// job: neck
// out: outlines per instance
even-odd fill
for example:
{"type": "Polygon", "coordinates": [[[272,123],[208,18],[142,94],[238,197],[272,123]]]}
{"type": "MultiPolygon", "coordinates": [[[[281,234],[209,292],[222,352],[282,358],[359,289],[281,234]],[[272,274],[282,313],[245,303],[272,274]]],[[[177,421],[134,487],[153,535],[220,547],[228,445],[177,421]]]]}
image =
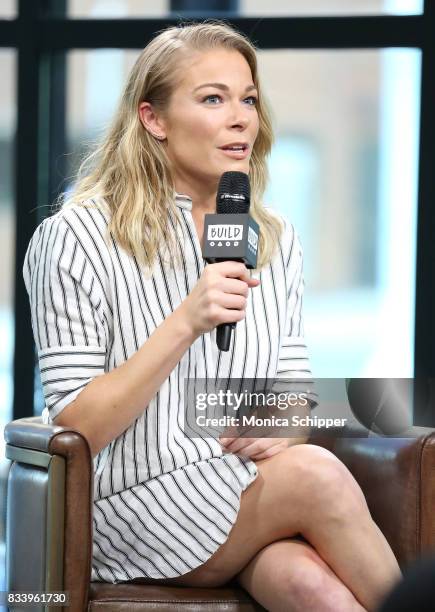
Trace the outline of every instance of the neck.
{"type": "Polygon", "coordinates": [[[192,197],[192,213],[202,216],[203,215],[216,212],[216,197],[215,195],[209,200],[204,200],[204,198],[200,201],[192,197]]]}
{"type": "Polygon", "coordinates": [[[216,212],[216,199],[217,185],[209,186],[193,186],[182,181],[177,181],[175,185],[175,191],[180,194],[188,195],[192,201],[192,213],[200,215],[203,214],[216,212]]]}

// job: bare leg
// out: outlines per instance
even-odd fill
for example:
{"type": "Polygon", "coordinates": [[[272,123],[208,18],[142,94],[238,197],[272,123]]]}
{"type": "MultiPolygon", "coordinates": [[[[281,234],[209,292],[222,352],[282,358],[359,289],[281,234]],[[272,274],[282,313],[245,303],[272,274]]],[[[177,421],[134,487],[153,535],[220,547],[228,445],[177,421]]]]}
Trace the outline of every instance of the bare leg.
{"type": "Polygon", "coordinates": [[[221,586],[241,572],[264,547],[285,538],[292,538],[301,533],[338,578],[367,610],[374,610],[388,590],[401,576],[396,559],[384,537],[371,518],[363,493],[346,466],[327,450],[311,444],[302,444],[290,448],[270,458],[258,461],[259,476],[242,494],[240,512],[227,540],[207,562],[187,574],[166,580],[155,580],[154,582],[187,586],[221,586]]]}
{"type": "Polygon", "coordinates": [[[350,591],[338,578],[308,543],[292,538],[288,538],[270,544],[261,550],[237,576],[238,582],[251,594],[254,599],[271,612],[349,612],[366,612],[350,591]]]}
{"type": "Polygon", "coordinates": [[[350,472],[340,461],[334,465],[338,471],[342,473],[342,478],[330,474],[329,482],[324,485],[329,486],[331,494],[341,500],[336,516],[325,512],[322,520],[322,512],[318,512],[318,504],[325,504],[324,492],[319,491],[318,500],[315,495],[312,501],[313,512],[318,513],[318,520],[313,520],[313,516],[308,516],[306,524],[301,530],[302,534],[311,544],[321,557],[352,592],[363,606],[369,610],[375,610],[389,591],[402,576],[396,559],[385,537],[372,519],[365,499],[359,486],[350,472]]]}

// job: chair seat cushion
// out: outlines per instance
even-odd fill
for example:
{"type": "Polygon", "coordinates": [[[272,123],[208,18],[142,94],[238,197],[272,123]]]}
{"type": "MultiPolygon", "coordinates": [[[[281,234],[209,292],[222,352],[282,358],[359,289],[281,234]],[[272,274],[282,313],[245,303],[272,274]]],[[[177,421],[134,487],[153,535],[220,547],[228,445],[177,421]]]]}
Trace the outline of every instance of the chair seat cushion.
{"type": "Polygon", "coordinates": [[[246,591],[232,582],[222,587],[214,588],[183,587],[163,585],[154,585],[119,583],[115,584],[96,582],[90,583],[88,611],[121,612],[138,612],[144,610],[152,610],[160,612],[173,611],[178,609],[184,612],[222,611],[257,612],[265,609],[255,602],[246,591]]]}

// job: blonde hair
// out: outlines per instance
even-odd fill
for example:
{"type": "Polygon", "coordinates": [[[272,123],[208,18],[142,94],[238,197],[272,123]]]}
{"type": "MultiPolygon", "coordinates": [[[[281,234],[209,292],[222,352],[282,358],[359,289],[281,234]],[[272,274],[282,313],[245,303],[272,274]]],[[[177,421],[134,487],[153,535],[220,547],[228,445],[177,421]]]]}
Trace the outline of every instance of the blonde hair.
{"type": "Polygon", "coordinates": [[[181,261],[173,224],[169,228],[169,217],[177,224],[180,220],[174,198],[175,190],[165,147],[141,124],[138,109],[141,102],[148,100],[157,111],[164,112],[175,86],[181,58],[190,52],[201,51],[222,47],[240,52],[250,67],[253,80],[258,92],[259,131],[251,154],[249,174],[251,189],[251,214],[261,228],[257,269],[269,263],[275,252],[282,230],[280,219],[263,207],[262,201],[268,178],[266,159],[272,147],[273,135],[269,109],[262,95],[258,77],[256,49],[247,38],[222,21],[207,20],[200,23],[183,24],[164,29],[144,48],[131,70],[117,111],[105,137],[90,155],[86,156],[79,168],[74,189],[67,199],[57,201],[61,208],[74,204],[85,206],[99,206],[99,199],[103,198],[110,210],[108,231],[119,244],[141,264],[151,268],[163,244],[167,247],[171,261],[181,261]]]}

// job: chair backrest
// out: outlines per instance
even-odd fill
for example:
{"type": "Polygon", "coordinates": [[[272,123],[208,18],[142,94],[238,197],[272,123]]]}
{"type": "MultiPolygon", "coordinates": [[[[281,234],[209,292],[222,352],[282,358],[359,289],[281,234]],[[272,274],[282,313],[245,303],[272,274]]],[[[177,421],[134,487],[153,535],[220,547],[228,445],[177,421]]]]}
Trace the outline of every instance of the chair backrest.
{"type": "MultiPolygon", "coordinates": [[[[41,417],[30,417],[10,422],[5,428],[6,456],[12,461],[7,482],[6,523],[6,587],[8,591],[68,591],[71,605],[69,609],[84,610],[87,606],[88,595],[91,572],[92,538],[93,465],[89,445],[83,436],[77,431],[41,422],[41,417]]],[[[39,610],[58,610],[55,606],[41,606],[39,610]]]]}

